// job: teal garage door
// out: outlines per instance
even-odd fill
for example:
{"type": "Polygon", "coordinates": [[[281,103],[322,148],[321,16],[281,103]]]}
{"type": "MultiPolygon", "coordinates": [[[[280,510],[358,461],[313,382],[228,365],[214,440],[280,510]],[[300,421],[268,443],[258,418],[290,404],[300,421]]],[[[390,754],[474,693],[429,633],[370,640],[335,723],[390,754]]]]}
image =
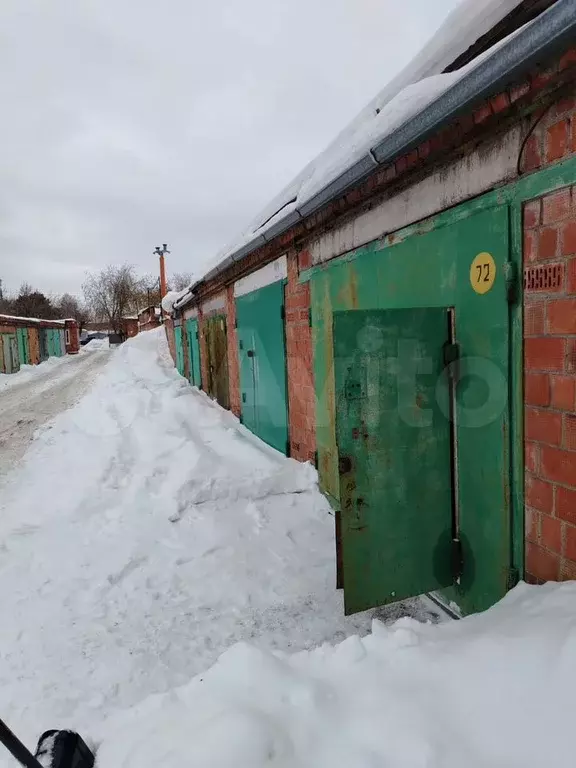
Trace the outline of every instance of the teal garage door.
{"type": "Polygon", "coordinates": [[[285,331],[284,324],[284,281],[279,281],[236,299],[237,332],[239,349],[242,420],[247,427],[268,444],[285,454],[289,451],[285,331]]]}
{"type": "Polygon", "coordinates": [[[175,342],[176,360],[176,367],[180,375],[184,376],[184,354],[182,334],[182,326],[175,326],[174,329],[175,342]]]}
{"type": "Polygon", "coordinates": [[[198,323],[197,319],[189,318],[186,322],[187,349],[189,361],[189,380],[192,385],[201,388],[201,372],[200,353],[199,340],[198,323]]]}
{"type": "Polygon", "coordinates": [[[17,328],[17,338],[18,352],[20,364],[29,364],[29,344],[27,328],[17,328]]]}

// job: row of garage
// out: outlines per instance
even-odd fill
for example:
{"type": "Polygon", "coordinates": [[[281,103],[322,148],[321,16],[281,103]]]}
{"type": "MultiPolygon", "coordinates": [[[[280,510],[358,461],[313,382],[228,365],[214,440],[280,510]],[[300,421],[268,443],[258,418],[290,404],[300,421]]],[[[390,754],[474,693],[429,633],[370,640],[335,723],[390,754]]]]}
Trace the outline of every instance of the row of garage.
{"type": "Polygon", "coordinates": [[[8,374],[19,372],[21,365],[36,365],[42,363],[50,357],[60,357],[69,354],[77,353],[79,348],[78,323],[74,320],[53,321],[5,316],[0,316],[0,372],[8,374]]]}
{"type": "Polygon", "coordinates": [[[232,250],[176,300],[167,331],[178,369],[270,445],[289,456],[317,464],[319,484],[334,511],[337,576],[348,614],[427,592],[463,614],[483,610],[498,602],[522,577],[531,583],[576,578],[576,105],[576,50],[566,31],[576,29],[575,5],[551,0],[538,7],[522,2],[463,52],[480,62],[393,137],[371,147],[365,166],[358,161],[318,194],[317,209],[307,203],[294,212],[293,188],[276,200],[232,250]],[[427,133],[405,141],[406,131],[420,131],[429,119],[427,133]]]}
{"type": "Polygon", "coordinates": [[[173,318],[174,349],[177,369],[193,385],[204,390],[224,408],[231,409],[235,394],[240,399],[240,409],[235,403],[232,409],[237,412],[245,426],[267,443],[286,455],[290,453],[288,422],[288,399],[285,316],[286,257],[275,264],[273,281],[261,287],[262,277],[258,272],[251,281],[240,281],[234,287],[234,294],[231,298],[233,319],[231,328],[227,297],[223,294],[204,306],[200,323],[196,307],[177,314],[173,318]],[[229,362],[231,344],[233,364],[238,371],[238,393],[231,392],[229,362]]]}

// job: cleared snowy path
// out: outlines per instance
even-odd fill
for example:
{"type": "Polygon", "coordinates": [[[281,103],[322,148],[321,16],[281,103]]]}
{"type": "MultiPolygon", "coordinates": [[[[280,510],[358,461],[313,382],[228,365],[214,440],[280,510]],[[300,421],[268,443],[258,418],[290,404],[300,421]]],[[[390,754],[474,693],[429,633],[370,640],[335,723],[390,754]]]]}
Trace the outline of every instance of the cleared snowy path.
{"type": "MultiPolygon", "coordinates": [[[[88,394],[73,408],[57,417],[32,444],[22,467],[6,476],[0,490],[0,712],[32,739],[46,726],[95,723],[112,710],[132,705],[148,695],[182,684],[214,662],[223,650],[239,640],[249,640],[266,649],[299,650],[370,628],[368,615],[345,620],[335,584],[332,518],[325,500],[317,493],[313,468],[285,459],[255,439],[232,417],[189,386],[169,364],[163,331],[142,334],[113,353],[88,394]]],[[[97,357],[77,365],[99,366],[97,357]]]]}
{"type": "Polygon", "coordinates": [[[22,458],[37,429],[79,400],[93,382],[95,377],[109,357],[109,350],[85,351],[75,357],[57,358],[32,369],[11,376],[3,375],[0,384],[0,476],[22,458]]]}

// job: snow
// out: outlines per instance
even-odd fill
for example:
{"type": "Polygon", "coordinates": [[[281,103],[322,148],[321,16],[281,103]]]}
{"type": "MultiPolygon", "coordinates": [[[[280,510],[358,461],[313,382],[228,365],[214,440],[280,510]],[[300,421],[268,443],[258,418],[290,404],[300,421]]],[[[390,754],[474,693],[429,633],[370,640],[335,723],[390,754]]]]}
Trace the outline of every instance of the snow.
{"type": "Polygon", "coordinates": [[[394,130],[410,120],[479,63],[480,57],[454,73],[443,73],[446,68],[471,46],[520,4],[522,0],[462,0],[413,60],[383,88],[380,92],[333,141],[330,145],[302,170],[290,184],[266,206],[233,242],[204,264],[200,274],[206,274],[237,251],[302,206],[364,156],[394,130]]]}
{"type": "Polygon", "coordinates": [[[0,314],[0,321],[22,321],[33,324],[38,323],[45,323],[49,325],[59,325],[64,326],[66,320],[52,320],[29,317],[12,316],[8,315],[0,314]]]}
{"type": "MultiPolygon", "coordinates": [[[[0,649],[0,713],[31,747],[46,728],[76,728],[97,751],[98,768],[169,768],[186,765],[208,768],[352,768],[528,768],[572,764],[574,707],[571,683],[576,677],[576,583],[518,588],[488,612],[459,621],[442,621],[424,600],[378,612],[383,622],[367,614],[345,618],[334,584],[333,518],[317,489],[313,467],[289,460],[263,444],[175,372],[161,328],[130,339],[116,351],[83,356],[85,361],[105,355],[106,364],[83,399],[41,430],[20,467],[0,481],[0,649]],[[420,618],[390,620],[403,612],[420,618]]],[[[0,767],[12,765],[9,757],[0,751],[0,767]]]]}
{"type": "Polygon", "coordinates": [[[223,651],[242,639],[267,650],[300,650],[370,629],[370,615],[344,618],[340,593],[335,590],[333,522],[328,505],[317,490],[314,468],[285,458],[255,438],[234,418],[192,387],[173,368],[162,328],[138,335],[107,354],[107,362],[81,401],[43,427],[19,467],[0,481],[0,615],[11,619],[0,623],[0,713],[32,745],[44,729],[76,726],[90,737],[95,725],[115,710],[137,705],[143,698],[179,686],[214,663],[223,651]]]}
{"type": "Polygon", "coordinates": [[[164,311],[168,314],[172,314],[173,312],[174,304],[178,302],[181,299],[189,292],[189,287],[181,291],[168,291],[162,299],[161,303],[164,311]]]}
{"type": "Polygon", "coordinates": [[[92,339],[80,348],[80,352],[82,353],[104,349],[106,349],[110,346],[108,337],[102,339],[94,338],[92,339]]]}
{"type": "Polygon", "coordinates": [[[211,669],[174,691],[147,699],[131,710],[115,716],[93,733],[98,744],[98,768],[173,768],[184,765],[221,768],[280,766],[284,768],[481,768],[540,768],[544,765],[572,765],[574,760],[573,724],[576,712],[572,684],[576,677],[576,583],[539,587],[519,586],[498,605],[482,615],[436,626],[405,618],[388,627],[375,620],[371,636],[351,636],[337,646],[328,644],[289,656],[241,643],[228,650],[211,669]]]}
{"type": "MultiPolygon", "coordinates": [[[[26,452],[35,435],[49,421],[79,400],[89,388],[95,376],[107,360],[107,352],[93,348],[89,352],[61,358],[52,358],[38,366],[26,366],[26,370],[10,375],[0,376],[0,476],[18,464],[26,452]]],[[[0,570],[1,566],[1,548],[0,544],[0,570]]]]}
{"type": "MultiPolygon", "coordinates": [[[[58,357],[51,357],[37,365],[22,364],[16,373],[10,374],[0,373],[0,394],[6,390],[12,387],[37,378],[44,378],[53,377],[56,371],[62,367],[68,365],[73,357],[68,355],[58,357]]],[[[103,348],[95,344],[95,340],[80,348],[80,354],[103,348]]]]}

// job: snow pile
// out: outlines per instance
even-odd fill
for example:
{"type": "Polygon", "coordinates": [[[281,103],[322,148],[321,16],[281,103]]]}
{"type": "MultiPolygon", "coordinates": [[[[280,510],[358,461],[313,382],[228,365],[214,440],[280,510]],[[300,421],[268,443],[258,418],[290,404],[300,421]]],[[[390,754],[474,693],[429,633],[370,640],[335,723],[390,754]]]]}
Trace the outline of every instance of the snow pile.
{"type": "Polygon", "coordinates": [[[443,73],[447,67],[520,4],[522,0],[462,0],[415,58],[398,74],[387,85],[321,153],[298,174],[294,180],[262,210],[237,239],[205,264],[200,274],[205,274],[217,266],[228,257],[302,206],[362,158],[381,141],[431,103],[480,62],[480,57],[456,72],[443,73]]]}
{"type": "Polygon", "coordinates": [[[92,339],[80,348],[80,353],[90,352],[97,351],[104,349],[108,349],[110,346],[108,337],[102,339],[94,338],[92,339]]]}
{"type": "Polygon", "coordinates": [[[31,744],[49,727],[76,727],[87,734],[113,710],[131,707],[146,697],[182,685],[215,662],[221,653],[238,641],[252,641],[263,649],[300,650],[370,629],[370,616],[344,618],[340,593],[335,591],[334,520],[317,489],[314,469],[285,458],[249,434],[234,418],[192,387],[173,368],[162,327],[130,339],[112,353],[84,399],[45,427],[26,454],[25,463],[0,482],[0,615],[10,619],[0,622],[0,714],[31,744]]]}
{"type": "Polygon", "coordinates": [[[162,308],[167,314],[171,315],[173,311],[174,304],[177,302],[187,294],[189,290],[189,287],[181,291],[168,291],[162,299],[161,304],[162,304],[162,308]]]}
{"type": "MultiPolygon", "coordinates": [[[[0,373],[0,393],[16,385],[20,385],[33,380],[38,377],[50,377],[54,375],[57,369],[70,363],[74,356],[64,355],[59,357],[53,356],[42,362],[37,365],[22,364],[17,372],[12,374],[0,373]]],[[[97,351],[108,347],[108,339],[104,340],[93,340],[80,349],[80,353],[97,351]]]]}
{"type": "Polygon", "coordinates": [[[99,768],[179,768],[184,765],[206,768],[264,768],[272,765],[287,768],[537,768],[547,765],[567,766],[574,764],[574,682],[576,674],[576,583],[538,587],[520,586],[486,614],[434,627],[405,618],[390,627],[374,621],[372,636],[351,637],[335,647],[328,645],[287,657],[240,644],[227,651],[210,670],[179,689],[147,700],[131,711],[112,719],[97,735],[99,768]]]}
{"type": "Polygon", "coordinates": [[[63,355],[62,357],[51,357],[38,365],[33,365],[23,364],[17,372],[10,374],[0,373],[0,393],[5,390],[17,384],[21,384],[27,381],[30,381],[39,376],[45,376],[51,374],[56,369],[65,364],[70,359],[63,355]]]}

